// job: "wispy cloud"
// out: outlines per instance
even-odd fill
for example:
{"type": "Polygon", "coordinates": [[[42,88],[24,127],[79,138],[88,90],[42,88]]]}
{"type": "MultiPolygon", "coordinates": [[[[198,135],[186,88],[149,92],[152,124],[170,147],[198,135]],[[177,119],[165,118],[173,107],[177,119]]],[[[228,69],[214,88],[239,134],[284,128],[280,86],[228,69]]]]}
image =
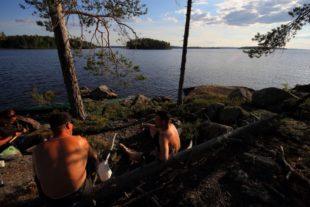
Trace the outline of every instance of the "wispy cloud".
{"type": "Polygon", "coordinates": [[[178,23],[179,22],[177,17],[173,15],[169,12],[167,13],[165,13],[163,19],[163,20],[175,23],[178,23]]]}
{"type": "Polygon", "coordinates": [[[17,23],[28,24],[35,24],[35,21],[31,19],[15,19],[16,24],[17,23]]]}
{"type": "Polygon", "coordinates": [[[208,1],[210,0],[196,0],[192,3],[194,3],[194,5],[204,5],[208,4],[208,1]]]}

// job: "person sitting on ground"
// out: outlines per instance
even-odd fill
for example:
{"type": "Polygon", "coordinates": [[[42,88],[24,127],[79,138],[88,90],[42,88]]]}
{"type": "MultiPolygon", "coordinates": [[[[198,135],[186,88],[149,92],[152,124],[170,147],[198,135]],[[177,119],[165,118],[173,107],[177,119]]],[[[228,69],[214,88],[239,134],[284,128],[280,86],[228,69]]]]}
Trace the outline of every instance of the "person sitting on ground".
{"type": "MultiPolygon", "coordinates": [[[[149,154],[154,154],[159,160],[163,161],[167,160],[177,153],[180,149],[180,141],[179,134],[177,129],[173,123],[171,123],[171,119],[166,111],[159,111],[156,115],[155,120],[155,124],[147,124],[143,125],[146,126],[150,135],[153,139],[155,147],[155,150],[149,154]]],[[[129,159],[133,161],[140,161],[144,157],[143,153],[135,151],[127,147],[123,144],[120,144],[120,146],[124,152],[128,155],[129,159]]]]}
{"type": "Polygon", "coordinates": [[[47,206],[69,206],[75,203],[83,203],[87,205],[91,205],[91,201],[88,196],[92,191],[92,181],[91,177],[93,173],[96,173],[98,162],[97,154],[92,149],[86,139],[80,136],[73,136],[73,126],[70,115],[64,112],[52,114],[49,119],[49,122],[54,136],[48,140],[36,146],[33,150],[33,160],[35,179],[40,196],[47,206]]]}
{"type": "Polygon", "coordinates": [[[26,140],[27,138],[21,135],[31,132],[39,128],[40,128],[40,123],[30,118],[23,117],[16,114],[15,110],[11,109],[9,109],[0,113],[0,152],[10,145],[14,138],[14,140],[13,145],[22,151],[31,146],[35,140],[26,140]]]}

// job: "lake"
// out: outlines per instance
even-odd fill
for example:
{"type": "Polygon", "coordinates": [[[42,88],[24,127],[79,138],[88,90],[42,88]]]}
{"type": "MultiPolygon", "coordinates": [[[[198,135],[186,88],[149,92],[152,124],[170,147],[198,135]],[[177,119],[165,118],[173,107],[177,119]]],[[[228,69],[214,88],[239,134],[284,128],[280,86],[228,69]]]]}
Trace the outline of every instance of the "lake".
{"type": "MultiPolygon", "coordinates": [[[[310,82],[310,50],[280,50],[270,56],[257,59],[251,59],[239,49],[188,49],[187,64],[185,79],[185,87],[207,84],[232,85],[240,85],[249,87],[255,89],[259,89],[273,86],[283,88],[283,84],[288,84],[291,88],[296,84],[305,84],[310,82]]],[[[34,105],[30,95],[31,90],[35,86],[41,91],[51,90],[55,91],[57,95],[56,102],[66,102],[66,96],[59,62],[56,50],[0,50],[0,110],[8,107],[25,108],[34,105]]],[[[161,95],[165,95],[175,98],[177,93],[181,55],[182,49],[160,50],[138,50],[116,49],[121,53],[138,65],[143,73],[148,79],[144,81],[133,81],[129,86],[125,87],[115,78],[108,76],[96,76],[84,69],[86,62],[85,58],[75,58],[78,79],[81,86],[95,87],[101,84],[105,84],[116,91],[121,96],[125,96],[140,93],[150,96],[161,95]]]]}

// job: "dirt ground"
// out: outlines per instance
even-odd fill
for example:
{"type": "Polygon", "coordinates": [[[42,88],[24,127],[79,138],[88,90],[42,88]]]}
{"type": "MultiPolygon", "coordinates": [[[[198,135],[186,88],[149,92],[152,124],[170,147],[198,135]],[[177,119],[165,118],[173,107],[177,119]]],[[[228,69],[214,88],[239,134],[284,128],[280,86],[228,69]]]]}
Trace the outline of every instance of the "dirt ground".
{"type": "MultiPolygon", "coordinates": [[[[97,204],[107,206],[138,206],[142,205],[153,206],[284,206],[310,206],[310,186],[306,181],[310,179],[310,127],[308,123],[288,118],[278,118],[273,121],[250,133],[232,139],[223,145],[213,149],[196,160],[189,160],[185,163],[181,163],[175,168],[167,168],[157,176],[144,178],[132,188],[112,197],[108,200],[97,204]],[[283,163],[281,147],[283,147],[285,159],[295,171],[291,172],[283,163]]],[[[33,181],[31,156],[27,155],[17,160],[6,162],[5,168],[0,168],[0,177],[4,182],[4,186],[0,188],[0,196],[1,206],[42,206],[37,199],[36,187],[33,181]]],[[[149,144],[139,133],[140,125],[133,126],[115,131],[111,131],[95,135],[88,136],[90,143],[104,156],[104,151],[109,148],[111,139],[117,131],[116,147],[111,157],[111,166],[115,176],[134,169],[138,165],[133,165],[126,159],[118,148],[117,143],[122,142],[135,149],[148,150],[149,144]]]]}

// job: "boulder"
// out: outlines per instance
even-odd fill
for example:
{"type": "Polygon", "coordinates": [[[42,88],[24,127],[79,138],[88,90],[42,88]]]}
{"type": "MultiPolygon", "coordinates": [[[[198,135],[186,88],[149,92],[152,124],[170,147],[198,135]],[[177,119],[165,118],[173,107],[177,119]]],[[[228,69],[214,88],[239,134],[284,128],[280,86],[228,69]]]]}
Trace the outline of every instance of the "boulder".
{"type": "Polygon", "coordinates": [[[202,123],[199,128],[199,136],[201,139],[200,143],[211,139],[216,137],[227,133],[232,131],[233,129],[232,127],[216,123],[207,121],[203,123],[202,123]]]}
{"type": "Polygon", "coordinates": [[[81,87],[80,90],[81,95],[84,99],[85,96],[85,98],[89,96],[92,90],[87,87],[81,87]]]}
{"type": "Polygon", "coordinates": [[[267,88],[260,90],[254,92],[252,98],[252,104],[257,107],[260,108],[268,109],[274,111],[279,111],[281,108],[281,104],[286,100],[292,98],[297,98],[293,96],[293,95],[286,91],[278,88],[270,87],[271,88],[267,88]]]}
{"type": "Polygon", "coordinates": [[[215,104],[210,104],[205,110],[206,114],[209,118],[209,119],[213,121],[217,120],[219,113],[223,108],[224,110],[225,105],[221,103],[213,103],[215,104]]]}
{"type": "Polygon", "coordinates": [[[122,106],[130,107],[133,103],[134,100],[136,96],[132,95],[129,96],[124,99],[120,101],[120,104],[124,105],[122,106]]]}
{"type": "Polygon", "coordinates": [[[296,85],[293,89],[293,91],[303,92],[306,93],[310,93],[310,84],[306,84],[308,85],[296,85]]]}
{"type": "Polygon", "coordinates": [[[170,97],[166,96],[155,96],[157,97],[153,97],[152,100],[154,102],[171,102],[172,100],[170,97]]]}
{"type": "Polygon", "coordinates": [[[293,94],[294,94],[301,98],[309,97],[310,93],[310,84],[306,85],[297,85],[291,90],[293,94]]]}
{"type": "Polygon", "coordinates": [[[232,101],[249,102],[253,101],[252,100],[252,97],[254,90],[247,88],[240,88],[242,87],[238,88],[232,91],[228,96],[228,98],[232,101]]]}
{"type": "Polygon", "coordinates": [[[209,85],[201,85],[203,86],[199,86],[182,89],[185,96],[185,101],[193,100],[194,99],[198,98],[207,99],[217,97],[223,99],[228,98],[228,97],[234,90],[239,89],[244,89],[252,91],[254,90],[245,87],[233,86],[227,86],[209,85]]]}
{"type": "Polygon", "coordinates": [[[151,104],[152,106],[152,102],[151,99],[150,99],[147,97],[141,94],[137,94],[139,95],[136,95],[131,106],[139,107],[143,107],[145,108],[150,106],[151,104]]]}
{"type": "Polygon", "coordinates": [[[220,123],[231,125],[238,123],[240,119],[248,119],[250,116],[250,114],[246,111],[240,107],[238,106],[228,106],[226,107],[220,111],[218,119],[220,123]]]}
{"type": "Polygon", "coordinates": [[[88,97],[89,98],[94,100],[111,99],[116,98],[118,95],[112,90],[105,85],[101,85],[92,91],[90,93],[88,97]]]}

